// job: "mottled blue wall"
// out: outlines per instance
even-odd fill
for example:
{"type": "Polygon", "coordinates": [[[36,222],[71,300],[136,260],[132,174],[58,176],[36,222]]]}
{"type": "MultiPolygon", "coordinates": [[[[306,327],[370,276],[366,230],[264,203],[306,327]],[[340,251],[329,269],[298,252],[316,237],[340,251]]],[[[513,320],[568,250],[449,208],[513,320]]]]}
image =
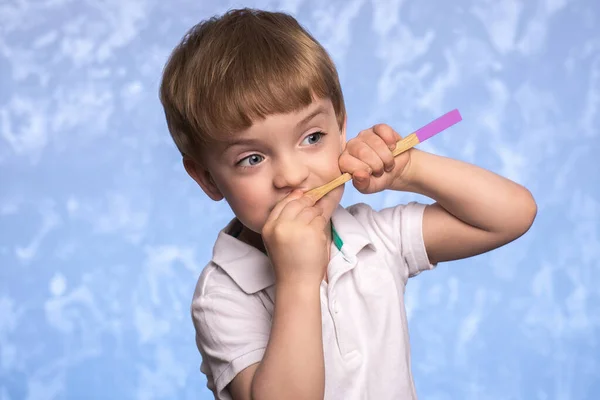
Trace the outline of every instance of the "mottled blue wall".
{"type": "MultiPolygon", "coordinates": [[[[407,293],[416,384],[422,399],[600,399],[600,113],[600,3],[594,0],[480,0],[440,1],[365,0],[204,1],[112,0],[103,1],[5,0],[0,1],[0,400],[101,399],[211,399],[200,369],[188,307],[197,277],[209,257],[216,233],[232,216],[225,203],[212,203],[186,175],[167,131],[157,95],[160,72],[171,49],[189,27],[205,17],[242,5],[290,10],[328,48],[339,67],[349,114],[348,136],[375,123],[386,122],[405,134],[447,111],[458,107],[464,121],[421,146],[425,150],[470,161],[516,180],[534,192],[540,210],[533,228],[520,240],[490,254],[445,265],[411,280],[407,293]]],[[[348,184],[342,204],[364,201],[378,208],[414,199],[409,195],[388,192],[363,197],[348,184]]]]}

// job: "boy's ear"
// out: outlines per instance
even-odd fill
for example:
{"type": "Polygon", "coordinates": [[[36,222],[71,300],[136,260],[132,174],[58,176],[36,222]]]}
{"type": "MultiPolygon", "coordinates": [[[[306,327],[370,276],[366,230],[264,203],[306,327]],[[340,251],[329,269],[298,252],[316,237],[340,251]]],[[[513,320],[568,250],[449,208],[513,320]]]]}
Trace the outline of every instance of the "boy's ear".
{"type": "Polygon", "coordinates": [[[193,179],[212,200],[219,201],[224,197],[216,185],[209,171],[204,167],[187,156],[183,156],[183,161],[184,167],[189,176],[193,179]]]}

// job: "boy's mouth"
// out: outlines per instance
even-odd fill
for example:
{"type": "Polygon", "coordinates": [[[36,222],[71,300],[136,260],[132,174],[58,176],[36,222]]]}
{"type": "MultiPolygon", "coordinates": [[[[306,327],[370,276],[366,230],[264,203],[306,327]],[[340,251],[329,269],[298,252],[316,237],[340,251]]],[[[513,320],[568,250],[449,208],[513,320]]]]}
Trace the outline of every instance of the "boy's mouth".
{"type": "MultiPolygon", "coordinates": [[[[320,204],[323,199],[327,198],[330,194],[332,192],[328,192],[318,200],[315,203],[315,205],[320,204]]],[[[278,204],[286,198],[284,197],[270,207],[269,208],[269,213],[271,213],[276,206],[278,204]]],[[[303,193],[305,193],[309,191],[310,190],[304,190],[303,193]]]]}

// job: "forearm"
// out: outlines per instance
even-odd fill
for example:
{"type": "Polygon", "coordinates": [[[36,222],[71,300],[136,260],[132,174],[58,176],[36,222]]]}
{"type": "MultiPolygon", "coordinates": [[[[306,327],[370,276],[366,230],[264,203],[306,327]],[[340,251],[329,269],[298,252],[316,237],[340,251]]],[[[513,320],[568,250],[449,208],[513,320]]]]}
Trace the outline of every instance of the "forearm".
{"type": "Polygon", "coordinates": [[[401,185],[396,183],[392,189],[415,192],[430,197],[448,212],[465,223],[482,230],[489,232],[517,232],[528,229],[536,213],[536,206],[530,192],[522,186],[510,180],[482,168],[460,161],[427,153],[414,149],[407,172],[408,177],[402,180],[407,183],[401,185]]]}
{"type": "Polygon", "coordinates": [[[255,374],[252,387],[252,398],[256,400],[277,399],[323,399],[324,391],[324,360],[322,338],[322,329],[320,299],[320,288],[317,283],[314,287],[296,286],[283,286],[277,285],[273,319],[271,333],[265,355],[255,374]]]}

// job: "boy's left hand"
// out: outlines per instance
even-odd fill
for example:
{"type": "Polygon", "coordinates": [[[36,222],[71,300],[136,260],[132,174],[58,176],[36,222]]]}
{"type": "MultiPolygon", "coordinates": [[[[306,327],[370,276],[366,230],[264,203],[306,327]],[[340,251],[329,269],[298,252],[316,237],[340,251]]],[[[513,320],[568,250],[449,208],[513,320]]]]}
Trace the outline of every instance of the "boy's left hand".
{"type": "Polygon", "coordinates": [[[394,182],[400,178],[410,160],[410,149],[394,158],[392,152],[396,144],[402,137],[389,126],[385,124],[378,124],[369,129],[361,131],[356,137],[347,142],[344,150],[339,158],[339,166],[342,173],[347,172],[352,175],[353,184],[358,191],[365,194],[375,193],[390,188],[394,182]]]}

